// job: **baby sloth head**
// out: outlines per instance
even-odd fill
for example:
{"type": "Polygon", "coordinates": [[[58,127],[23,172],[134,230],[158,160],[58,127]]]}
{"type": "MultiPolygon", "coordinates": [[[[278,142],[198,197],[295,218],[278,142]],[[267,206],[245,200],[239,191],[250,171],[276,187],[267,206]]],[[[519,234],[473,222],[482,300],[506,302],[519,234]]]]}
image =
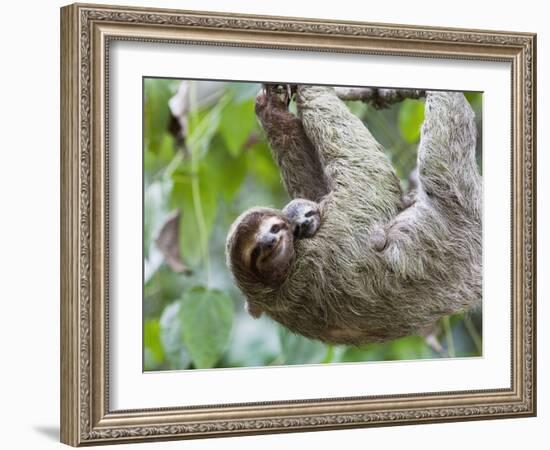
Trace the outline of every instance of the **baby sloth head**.
{"type": "Polygon", "coordinates": [[[294,238],[299,239],[312,237],[316,232],[320,226],[321,222],[321,218],[319,206],[316,202],[304,199],[294,199],[284,207],[283,213],[292,225],[294,238]]]}
{"type": "Polygon", "coordinates": [[[291,224],[285,216],[278,210],[267,208],[253,208],[241,215],[233,224],[228,234],[226,251],[228,264],[232,270],[238,283],[260,283],[266,286],[274,287],[283,282],[286,276],[294,255],[293,237],[291,224]]]}

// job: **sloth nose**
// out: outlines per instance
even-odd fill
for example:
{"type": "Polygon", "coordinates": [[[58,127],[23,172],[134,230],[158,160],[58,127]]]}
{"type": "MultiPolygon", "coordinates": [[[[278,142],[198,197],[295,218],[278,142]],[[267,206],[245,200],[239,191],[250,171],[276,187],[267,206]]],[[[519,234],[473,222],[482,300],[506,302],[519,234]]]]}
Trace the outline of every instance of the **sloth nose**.
{"type": "Polygon", "coordinates": [[[294,230],[294,236],[298,238],[303,236],[307,231],[309,227],[312,222],[312,219],[308,218],[301,220],[297,222],[294,230]]]}
{"type": "Polygon", "coordinates": [[[262,237],[261,242],[261,244],[267,248],[271,248],[274,245],[276,241],[276,237],[272,235],[270,235],[262,237]]]}
{"type": "Polygon", "coordinates": [[[312,223],[312,219],[310,218],[305,218],[301,220],[298,225],[299,225],[300,228],[308,228],[311,223],[312,223]]]}

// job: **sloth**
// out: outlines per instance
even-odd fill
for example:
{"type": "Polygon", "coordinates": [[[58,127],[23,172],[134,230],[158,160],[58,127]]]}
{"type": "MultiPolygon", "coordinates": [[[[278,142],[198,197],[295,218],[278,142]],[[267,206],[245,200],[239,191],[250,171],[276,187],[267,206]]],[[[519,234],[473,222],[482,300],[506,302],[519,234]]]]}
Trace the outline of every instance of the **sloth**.
{"type": "Polygon", "coordinates": [[[298,117],[288,111],[286,102],[270,87],[260,92],[256,100],[256,114],[265,132],[284,184],[291,198],[301,198],[316,204],[319,212],[319,224],[312,235],[295,239],[292,208],[286,208],[288,216],[272,208],[253,208],[236,219],[228,234],[226,248],[227,263],[239,288],[246,298],[249,312],[256,317],[263,312],[292,331],[331,344],[360,344],[385,341],[423,332],[443,316],[481,305],[481,232],[482,200],[481,181],[475,161],[476,131],[473,112],[462,93],[429,91],[426,95],[425,116],[417,159],[418,177],[414,200],[404,204],[400,184],[393,167],[383,149],[359,118],[352,114],[332,88],[319,86],[298,86],[296,94],[298,117]]]}
{"type": "Polygon", "coordinates": [[[319,228],[321,223],[321,218],[319,206],[316,202],[305,199],[294,199],[283,208],[282,213],[287,219],[290,222],[294,238],[296,239],[309,238],[313,236],[319,228]]]}

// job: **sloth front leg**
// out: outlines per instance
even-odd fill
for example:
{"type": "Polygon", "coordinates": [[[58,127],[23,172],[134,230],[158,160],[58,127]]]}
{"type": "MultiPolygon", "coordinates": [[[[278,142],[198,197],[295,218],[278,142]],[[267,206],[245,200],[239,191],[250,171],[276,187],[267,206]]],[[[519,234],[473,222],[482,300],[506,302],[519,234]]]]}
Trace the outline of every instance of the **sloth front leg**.
{"type": "Polygon", "coordinates": [[[311,86],[299,85],[297,89],[297,108],[306,134],[319,153],[323,166],[333,188],[334,200],[337,204],[341,214],[349,215],[357,224],[360,220],[363,229],[368,229],[374,223],[387,221],[395,215],[401,206],[401,187],[392,164],[380,145],[365,126],[337,96],[333,88],[322,86],[311,86]]]}
{"type": "Polygon", "coordinates": [[[255,110],[271,148],[272,154],[280,169],[283,182],[288,193],[291,198],[303,198],[317,202],[330,191],[330,188],[319,155],[305,133],[300,120],[287,110],[287,101],[280,98],[276,85],[267,85],[256,97],[255,110]]]}

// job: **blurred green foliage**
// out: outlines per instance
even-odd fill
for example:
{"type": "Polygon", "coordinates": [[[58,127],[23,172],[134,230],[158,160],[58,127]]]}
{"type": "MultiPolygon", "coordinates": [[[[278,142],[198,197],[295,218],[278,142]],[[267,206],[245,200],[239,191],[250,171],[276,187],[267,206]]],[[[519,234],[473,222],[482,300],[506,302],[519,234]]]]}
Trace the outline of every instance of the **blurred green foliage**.
{"type": "MultiPolygon", "coordinates": [[[[481,315],[456,315],[441,322],[440,337],[444,352],[436,352],[417,335],[382,344],[373,344],[360,347],[330,346],[294,334],[268,318],[253,319],[244,310],[244,300],[234,285],[225,264],[224,247],[228,227],[243,210],[256,205],[267,205],[280,208],[289,200],[280,180],[280,176],[254,113],[254,96],[260,88],[259,84],[218,82],[210,101],[201,103],[200,82],[188,81],[190,106],[187,116],[188,127],[183,145],[177,144],[169,129],[171,118],[168,101],[177,91],[181,81],[168,79],[146,79],[144,85],[144,215],[143,219],[144,259],[143,358],[145,371],[221,367],[233,367],[413,359],[447,356],[477,356],[481,354],[481,315]],[[161,230],[175,210],[179,211],[177,248],[187,271],[173,271],[155,242],[161,230]]],[[[362,102],[348,102],[349,108],[366,123],[373,134],[385,146],[406,190],[408,174],[415,168],[416,153],[424,111],[424,101],[408,100],[379,112],[362,102]]],[[[477,117],[481,117],[481,94],[468,93],[467,98],[475,109],[477,117]]],[[[210,88],[217,83],[209,82],[210,88]]]]}

